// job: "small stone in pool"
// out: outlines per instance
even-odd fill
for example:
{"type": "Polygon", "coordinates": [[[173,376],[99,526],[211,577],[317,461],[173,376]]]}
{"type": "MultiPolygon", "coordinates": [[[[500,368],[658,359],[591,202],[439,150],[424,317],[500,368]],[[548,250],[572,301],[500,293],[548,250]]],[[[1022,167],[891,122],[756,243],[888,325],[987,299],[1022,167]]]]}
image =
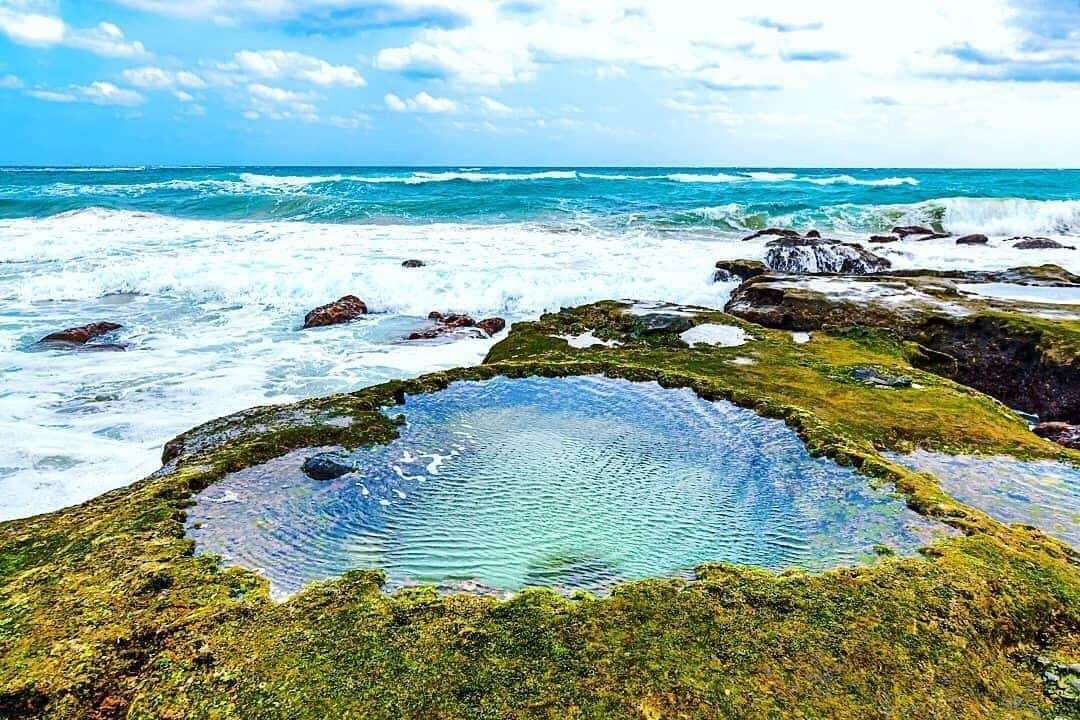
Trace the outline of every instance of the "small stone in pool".
{"type": "Polygon", "coordinates": [[[332,480],[354,471],[354,467],[345,460],[332,453],[320,453],[307,459],[302,466],[302,471],[309,477],[315,480],[332,480]]]}

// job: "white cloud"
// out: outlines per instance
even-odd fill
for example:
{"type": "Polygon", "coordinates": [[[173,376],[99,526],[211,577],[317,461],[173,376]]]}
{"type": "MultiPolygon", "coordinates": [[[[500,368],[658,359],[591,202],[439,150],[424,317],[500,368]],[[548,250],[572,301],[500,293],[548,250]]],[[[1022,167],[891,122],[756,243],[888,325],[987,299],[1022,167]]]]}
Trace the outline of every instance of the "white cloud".
{"type": "Polygon", "coordinates": [[[14,5],[0,5],[0,31],[14,43],[35,47],[49,47],[61,45],[84,50],[106,57],[125,58],[137,58],[149,55],[141,42],[128,40],[121,29],[113,23],[103,22],[89,28],[71,28],[58,16],[43,11],[39,12],[40,3],[21,2],[14,5]]]}
{"type": "Polygon", "coordinates": [[[17,76],[12,74],[8,74],[0,77],[0,89],[17,89],[23,87],[23,81],[17,76]]]}
{"type": "Polygon", "coordinates": [[[186,103],[190,103],[195,100],[194,96],[189,93],[185,91],[179,90],[174,90],[173,93],[174,97],[181,102],[186,103]]]}
{"type": "Polygon", "coordinates": [[[109,82],[97,81],[85,86],[76,87],[78,92],[86,101],[96,104],[107,105],[133,106],[141,104],[144,100],[143,96],[134,90],[121,88],[109,82]]]}
{"type": "Polygon", "coordinates": [[[495,99],[485,96],[480,96],[479,101],[481,109],[488,113],[499,115],[506,115],[514,113],[514,109],[507,105],[495,99]]]}
{"type": "Polygon", "coordinates": [[[174,72],[156,67],[146,66],[147,67],[131,68],[125,69],[121,74],[126,82],[139,88],[160,90],[177,88],[202,89],[208,85],[199,75],[185,71],[174,72]]]}
{"type": "Polygon", "coordinates": [[[70,93],[43,89],[32,89],[25,92],[29,96],[41,100],[49,102],[66,103],[76,102],[79,99],[74,95],[70,93]]]}
{"type": "Polygon", "coordinates": [[[333,115],[327,118],[326,122],[333,126],[344,129],[355,129],[368,128],[372,126],[371,118],[367,115],[363,113],[354,113],[347,115],[333,115]]]}
{"type": "Polygon", "coordinates": [[[309,123],[320,122],[319,110],[313,103],[315,97],[309,94],[289,90],[260,83],[252,83],[247,86],[249,111],[257,116],[265,116],[275,120],[298,120],[309,123]]]}
{"type": "Polygon", "coordinates": [[[74,85],[64,90],[58,90],[43,88],[36,88],[25,91],[28,96],[44,101],[62,103],[84,102],[100,105],[110,105],[128,107],[133,107],[144,102],[143,96],[136,91],[119,87],[111,83],[102,81],[95,81],[85,86],[74,85]]]}
{"type": "Polygon", "coordinates": [[[394,112],[413,112],[433,114],[442,114],[455,113],[459,109],[457,103],[447,98],[434,97],[425,91],[421,91],[412,97],[403,99],[390,92],[383,97],[387,107],[394,112]]]}
{"type": "Polygon", "coordinates": [[[240,71],[251,77],[262,79],[290,78],[313,83],[322,86],[331,86],[362,87],[366,85],[366,81],[355,68],[343,65],[333,65],[324,60],[297,52],[278,50],[250,51],[246,50],[235,53],[233,63],[240,71]]]}

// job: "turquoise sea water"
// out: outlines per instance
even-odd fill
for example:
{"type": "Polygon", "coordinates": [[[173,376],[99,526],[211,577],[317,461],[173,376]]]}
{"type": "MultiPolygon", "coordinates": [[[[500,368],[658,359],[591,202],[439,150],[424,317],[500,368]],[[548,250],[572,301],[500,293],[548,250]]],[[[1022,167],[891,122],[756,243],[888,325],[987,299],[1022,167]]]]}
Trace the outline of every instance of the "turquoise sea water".
{"type": "Polygon", "coordinates": [[[954,233],[982,232],[992,237],[986,246],[958,246],[952,239],[873,246],[897,268],[992,269],[1053,262],[1080,274],[1080,249],[1016,250],[1009,236],[1044,235],[1080,247],[1080,171],[997,170],[669,168],[431,168],[139,167],[135,168],[0,168],[0,438],[0,519],[52,510],[128,483],[156,469],[162,443],[195,424],[251,406],[355,389],[375,382],[480,362],[495,339],[440,343],[403,341],[409,333],[427,328],[431,310],[526,321],[547,311],[602,299],[658,300],[722,308],[733,285],[711,282],[716,260],[764,257],[764,240],[741,242],[751,229],[774,225],[818,230],[853,243],[898,224],[934,224],[954,233]],[[109,339],[127,352],[73,352],[35,345],[53,331],[101,320],[124,326],[109,339]],[[359,295],[373,312],[356,323],[300,332],[306,311],[347,294],[359,295]],[[423,259],[423,268],[403,269],[402,260],[423,259]]]}
{"type": "Polygon", "coordinates": [[[949,529],[914,513],[885,489],[872,489],[869,479],[826,459],[812,458],[792,428],[725,402],[705,402],[690,391],[598,377],[505,379],[455,383],[442,392],[412,398],[386,412],[408,418],[400,438],[386,446],[357,450],[350,458],[358,470],[331,481],[315,481],[301,473],[301,464],[317,450],[299,451],[231,475],[202,492],[187,518],[198,551],[219,554],[232,563],[262,571],[279,597],[352,568],[384,568],[393,586],[417,582],[512,591],[531,584],[601,591],[619,580],[687,573],[710,559],[778,568],[820,569],[871,561],[879,544],[906,554],[949,529]]]}
{"type": "Polygon", "coordinates": [[[0,218],[37,217],[90,208],[151,212],[186,218],[339,222],[471,222],[494,223],[533,221],[556,224],[622,225],[643,224],[660,228],[696,227],[739,230],[783,222],[865,231],[882,230],[898,219],[960,223],[959,231],[980,220],[1011,227],[1004,232],[1080,232],[1080,170],[995,170],[664,168],[400,168],[209,167],[183,168],[136,167],[132,168],[0,168],[0,218]],[[992,200],[1023,200],[1045,203],[1000,203],[992,200]]]}

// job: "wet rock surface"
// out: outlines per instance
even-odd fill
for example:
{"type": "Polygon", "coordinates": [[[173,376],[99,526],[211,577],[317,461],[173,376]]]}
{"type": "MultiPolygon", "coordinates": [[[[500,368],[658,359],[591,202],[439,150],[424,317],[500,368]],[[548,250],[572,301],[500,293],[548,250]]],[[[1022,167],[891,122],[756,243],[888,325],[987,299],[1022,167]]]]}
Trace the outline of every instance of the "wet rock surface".
{"type": "Polygon", "coordinates": [[[1032,429],[1035,434],[1069,448],[1073,449],[1080,450],[1080,426],[1058,421],[1059,422],[1044,422],[1037,425],[1032,429]]]}
{"type": "Polygon", "coordinates": [[[354,295],[347,295],[335,301],[318,307],[307,313],[303,326],[305,329],[347,323],[367,313],[368,309],[365,303],[354,295]]]}
{"type": "MultiPolygon", "coordinates": [[[[919,344],[922,354],[913,364],[994,396],[1008,405],[1049,420],[1080,422],[1080,356],[1075,347],[1076,337],[1067,320],[1058,327],[1052,321],[1030,316],[1034,304],[998,301],[962,293],[943,277],[896,275],[812,277],[767,275],[750,279],[734,291],[725,311],[768,327],[804,331],[832,328],[872,327],[886,330],[919,344]]],[[[1029,273],[1019,268],[1008,272],[1018,277],[1029,273]]]]}
{"type": "Polygon", "coordinates": [[[851,374],[853,379],[871,385],[893,388],[904,388],[912,386],[912,381],[909,377],[884,373],[869,367],[859,367],[852,370],[851,374]]]}
{"type": "Polygon", "coordinates": [[[748,241],[763,237],[775,236],[778,237],[791,237],[795,238],[802,237],[798,231],[792,229],[774,228],[766,228],[743,238],[743,241],[748,241]]]}
{"type": "Polygon", "coordinates": [[[42,344],[63,343],[74,345],[84,345],[93,339],[110,333],[121,328],[120,324],[109,322],[96,322],[83,326],[70,328],[47,335],[37,342],[42,344]]]}
{"type": "Polygon", "coordinates": [[[955,244],[962,245],[984,245],[989,242],[989,238],[983,234],[970,234],[958,237],[955,244]]]}
{"type": "Polygon", "coordinates": [[[433,327],[423,330],[410,333],[406,339],[411,340],[424,340],[437,339],[456,335],[481,339],[489,337],[505,329],[506,323],[503,318],[493,317],[476,321],[470,315],[458,313],[450,313],[444,314],[433,310],[427,317],[436,323],[433,327]]]}
{"type": "Polygon", "coordinates": [[[1017,249],[1033,250],[1046,249],[1066,249],[1075,250],[1075,246],[1068,246],[1053,240],[1046,238],[1028,238],[1017,242],[1012,246],[1017,249]]]}
{"type": "Polygon", "coordinates": [[[759,260],[721,260],[716,263],[716,271],[713,277],[713,282],[720,282],[743,281],[769,272],[769,267],[759,260]]]}
{"type": "Polygon", "coordinates": [[[883,271],[891,267],[890,261],[867,250],[860,245],[821,238],[782,237],[768,242],[765,258],[765,264],[774,271],[789,273],[827,273],[860,274],[883,271]]]}
{"type": "Polygon", "coordinates": [[[402,262],[402,268],[418,268],[426,266],[426,264],[424,261],[417,259],[409,259],[402,262]]]}

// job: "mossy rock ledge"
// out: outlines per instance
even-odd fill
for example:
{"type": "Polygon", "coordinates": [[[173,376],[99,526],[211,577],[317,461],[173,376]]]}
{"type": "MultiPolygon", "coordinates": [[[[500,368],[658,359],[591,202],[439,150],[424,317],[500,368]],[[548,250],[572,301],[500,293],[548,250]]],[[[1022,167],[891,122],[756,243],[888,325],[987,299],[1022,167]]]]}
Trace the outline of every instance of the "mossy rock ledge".
{"type": "MultiPolygon", "coordinates": [[[[0,718],[779,718],[1080,718],[1075,689],[1080,659],[1080,557],[1071,547],[1031,527],[1003,524],[945,494],[934,477],[893,464],[881,451],[919,448],[1080,462],[1080,454],[1043,440],[1001,402],[920,366],[927,350],[894,328],[836,326],[816,331],[810,341],[719,312],[697,308],[652,308],[670,320],[650,319],[618,302],[600,302],[517,324],[480,365],[284,406],[257,408],[201,426],[168,443],[162,470],[128,487],[58,512],[0,524],[0,718]],[[460,379],[596,374],[692,389],[705,399],[725,399],[790,424],[812,452],[857,468],[871,483],[890,482],[911,508],[956,530],[911,558],[884,554],[871,564],[810,573],[718,564],[701,565],[693,579],[659,578],[621,584],[607,597],[567,596],[531,587],[506,600],[467,594],[441,595],[428,586],[385,593],[382,572],[361,568],[274,603],[264,578],[195,551],[183,525],[194,495],[229,473],[307,446],[384,444],[396,436],[396,423],[379,409],[460,379]],[[685,344],[678,333],[701,323],[736,325],[751,338],[739,347],[685,344]],[[882,387],[854,379],[855,367],[913,380],[908,387],[882,387]],[[585,335],[605,342],[576,348],[567,340],[585,335]]],[[[1076,320],[1031,316],[987,304],[977,311],[1006,327],[1037,327],[1047,353],[1075,353],[1076,320]]]]}

